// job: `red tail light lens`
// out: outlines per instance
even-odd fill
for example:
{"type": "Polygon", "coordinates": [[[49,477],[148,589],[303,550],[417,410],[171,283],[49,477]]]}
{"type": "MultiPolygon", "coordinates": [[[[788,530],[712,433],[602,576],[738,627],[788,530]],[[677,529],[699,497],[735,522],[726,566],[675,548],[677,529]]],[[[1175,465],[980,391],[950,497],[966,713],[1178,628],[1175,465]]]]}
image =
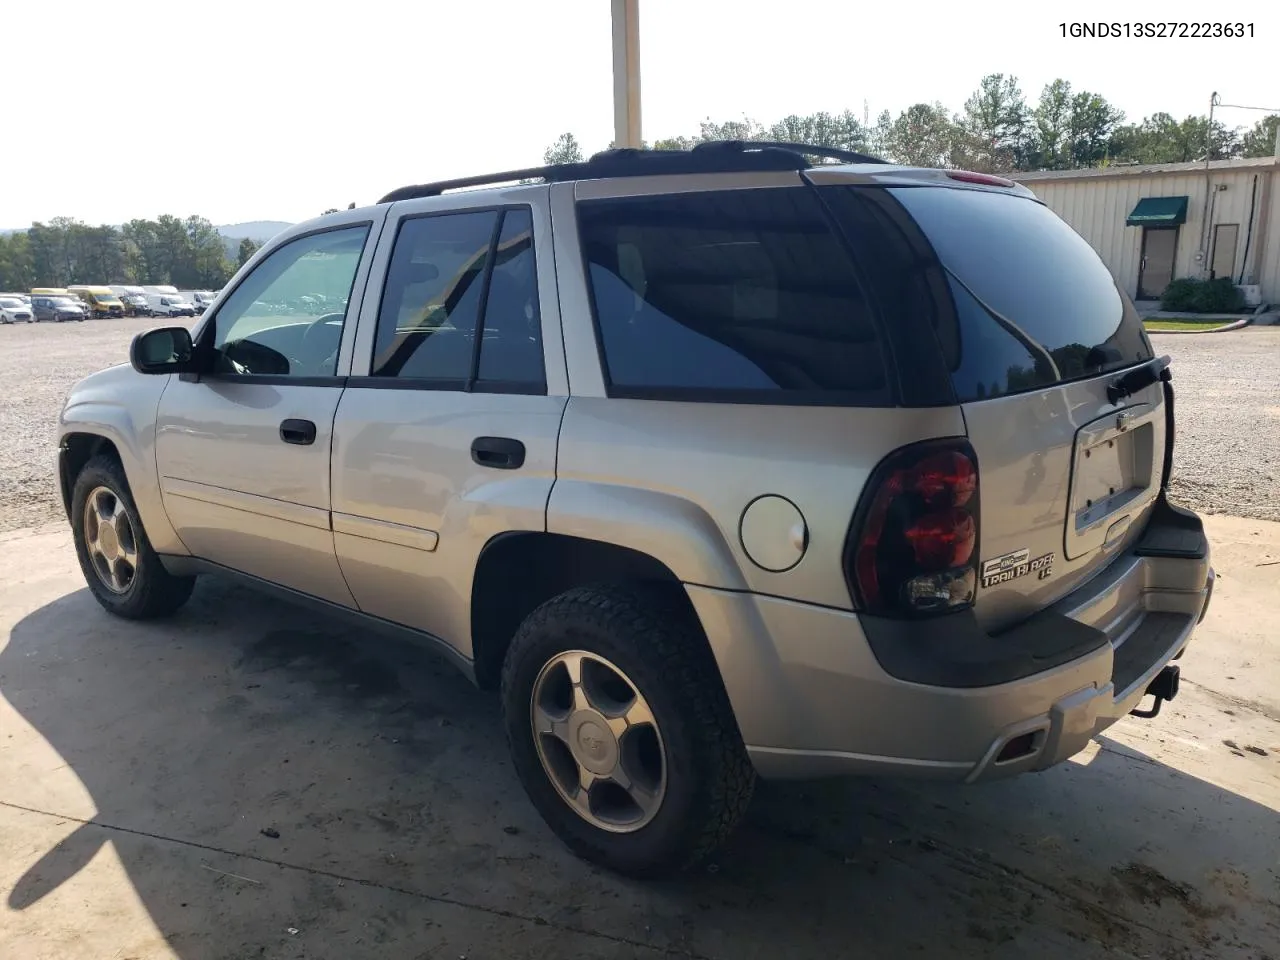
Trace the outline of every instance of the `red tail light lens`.
{"type": "Polygon", "coordinates": [[[966,440],[947,440],[913,445],[895,452],[877,468],[867,486],[851,532],[846,557],[846,570],[856,597],[866,611],[880,614],[914,616],[951,611],[972,604],[976,590],[979,531],[979,478],[976,457],[966,440]]]}
{"type": "Polygon", "coordinates": [[[933,570],[966,565],[972,556],[976,540],[976,524],[972,516],[964,509],[957,508],[948,511],[929,514],[916,521],[903,532],[912,547],[916,562],[924,569],[933,570]]]}

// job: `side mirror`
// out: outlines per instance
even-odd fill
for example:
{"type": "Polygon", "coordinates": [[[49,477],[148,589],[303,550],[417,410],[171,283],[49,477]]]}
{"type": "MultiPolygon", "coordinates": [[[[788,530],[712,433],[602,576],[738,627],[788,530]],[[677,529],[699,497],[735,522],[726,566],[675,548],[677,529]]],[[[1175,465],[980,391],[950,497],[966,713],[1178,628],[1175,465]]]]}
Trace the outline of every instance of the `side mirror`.
{"type": "Polygon", "coordinates": [[[148,375],[195,372],[195,351],[189,330],[184,327],[168,327],[139,333],[133,340],[130,349],[130,363],[137,372],[148,375]]]}

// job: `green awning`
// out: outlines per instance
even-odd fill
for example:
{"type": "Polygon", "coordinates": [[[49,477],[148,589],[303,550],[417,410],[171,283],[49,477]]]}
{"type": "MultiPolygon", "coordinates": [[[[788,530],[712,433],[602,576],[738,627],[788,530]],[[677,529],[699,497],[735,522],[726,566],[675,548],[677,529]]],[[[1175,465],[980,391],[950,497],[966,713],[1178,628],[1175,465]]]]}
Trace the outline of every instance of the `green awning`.
{"type": "Polygon", "coordinates": [[[1126,219],[1126,225],[1131,226],[1151,225],[1156,226],[1170,226],[1186,223],[1188,196],[1171,196],[1141,198],[1126,219]]]}

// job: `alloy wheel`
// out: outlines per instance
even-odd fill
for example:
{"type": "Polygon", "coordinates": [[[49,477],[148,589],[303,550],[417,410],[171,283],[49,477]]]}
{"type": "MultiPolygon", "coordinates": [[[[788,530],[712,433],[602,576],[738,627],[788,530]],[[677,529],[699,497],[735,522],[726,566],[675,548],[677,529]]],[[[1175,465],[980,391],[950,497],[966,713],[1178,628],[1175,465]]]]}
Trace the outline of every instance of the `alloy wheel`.
{"type": "Polygon", "coordinates": [[[91,564],[101,583],[113,593],[122,594],[128,590],[136,577],[139,560],[137,542],[133,525],[121,499],[107,486],[96,486],[86,498],[83,522],[85,544],[91,564]]]}
{"type": "Polygon", "coordinates": [[[534,683],[531,701],[531,720],[537,754],[550,781],[569,806],[591,825],[613,833],[631,833],[647,825],[659,811],[666,791],[667,767],[664,743],[654,713],[640,691],[619,667],[595,653],[576,650],[560,653],[545,664],[534,683]]]}

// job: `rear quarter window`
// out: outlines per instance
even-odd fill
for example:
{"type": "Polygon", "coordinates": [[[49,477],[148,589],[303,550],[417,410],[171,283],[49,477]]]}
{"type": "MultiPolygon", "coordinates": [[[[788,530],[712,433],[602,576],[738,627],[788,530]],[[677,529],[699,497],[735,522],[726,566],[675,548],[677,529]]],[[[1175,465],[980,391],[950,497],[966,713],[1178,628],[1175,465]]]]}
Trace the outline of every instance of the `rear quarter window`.
{"type": "Polygon", "coordinates": [[[870,303],[864,295],[848,251],[834,232],[834,225],[812,188],[780,187],[585,201],[578,204],[580,233],[610,395],[636,398],[837,405],[886,405],[893,402],[883,349],[870,303]]]}
{"type": "Polygon", "coordinates": [[[958,400],[963,402],[1020,392],[1103,374],[1152,358],[1152,348],[1135,309],[1094,250],[1062,220],[1036,200],[999,192],[940,187],[906,187],[887,190],[905,208],[932,246],[944,272],[955,309],[938,314],[938,323],[954,327],[937,331],[958,400]]]}

